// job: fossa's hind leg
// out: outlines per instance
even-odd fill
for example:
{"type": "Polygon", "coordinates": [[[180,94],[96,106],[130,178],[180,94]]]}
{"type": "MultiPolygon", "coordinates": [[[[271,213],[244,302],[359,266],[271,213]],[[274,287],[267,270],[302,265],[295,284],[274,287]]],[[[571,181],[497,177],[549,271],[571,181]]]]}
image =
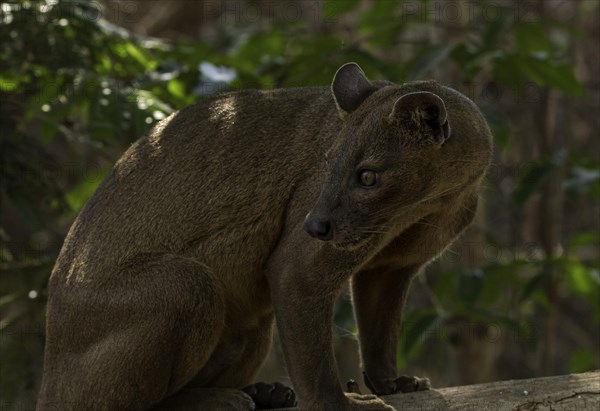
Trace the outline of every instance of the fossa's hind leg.
{"type": "MultiPolygon", "coordinates": [[[[48,311],[48,331],[42,387],[38,403],[38,411],[60,409],[66,411],[95,410],[101,411],[126,410],[148,410],[165,399],[177,394],[198,372],[209,358],[220,338],[224,324],[224,310],[222,298],[209,270],[199,262],[170,255],[156,255],[128,265],[104,284],[70,284],[68,291],[51,296],[48,311]],[[64,309],[75,305],[77,309],[64,309]]],[[[61,281],[59,274],[54,281],[61,281]]]]}

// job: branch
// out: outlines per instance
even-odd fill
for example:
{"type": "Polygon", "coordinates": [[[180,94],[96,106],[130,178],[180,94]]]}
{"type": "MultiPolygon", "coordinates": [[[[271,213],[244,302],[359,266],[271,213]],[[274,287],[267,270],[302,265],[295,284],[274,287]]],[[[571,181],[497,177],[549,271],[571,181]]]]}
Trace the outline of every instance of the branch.
{"type": "MultiPolygon", "coordinates": [[[[592,410],[596,411],[600,409],[600,370],[594,372],[548,377],[494,382],[474,385],[444,388],[407,394],[398,394],[382,397],[388,404],[393,406],[399,411],[417,410],[422,411],[451,411],[466,410],[489,411],[525,411],[544,410],[561,411],[574,410],[581,411],[592,410]]],[[[276,411],[288,411],[297,410],[296,408],[287,408],[276,411]]]]}

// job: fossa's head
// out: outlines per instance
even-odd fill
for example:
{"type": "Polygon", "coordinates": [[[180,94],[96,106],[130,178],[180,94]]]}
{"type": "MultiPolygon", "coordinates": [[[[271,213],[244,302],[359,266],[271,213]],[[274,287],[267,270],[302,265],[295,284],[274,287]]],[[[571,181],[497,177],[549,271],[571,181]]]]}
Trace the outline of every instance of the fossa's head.
{"type": "Polygon", "coordinates": [[[327,169],[319,198],[306,217],[303,227],[311,236],[323,241],[330,241],[334,246],[346,248],[358,247],[387,232],[402,218],[429,204],[442,201],[470,184],[478,183],[489,162],[490,144],[489,130],[476,107],[456,91],[457,103],[462,111],[472,111],[454,116],[462,124],[455,130],[446,105],[454,102],[454,97],[447,101],[433,91],[444,89],[435,82],[413,82],[400,86],[386,82],[370,82],[359,66],[349,62],[338,70],[331,86],[333,97],[342,120],[342,126],[331,148],[326,154],[327,169]],[[460,133],[484,133],[474,138],[485,142],[462,151],[458,145],[471,141],[460,133]],[[465,118],[474,117],[475,124],[484,123],[473,130],[464,130],[465,118]]]}

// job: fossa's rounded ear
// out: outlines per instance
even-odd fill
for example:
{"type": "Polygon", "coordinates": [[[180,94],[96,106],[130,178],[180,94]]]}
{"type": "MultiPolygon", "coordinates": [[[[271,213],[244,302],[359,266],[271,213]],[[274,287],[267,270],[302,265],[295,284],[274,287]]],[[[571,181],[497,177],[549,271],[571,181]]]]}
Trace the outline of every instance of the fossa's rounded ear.
{"type": "Polygon", "coordinates": [[[398,122],[417,129],[430,137],[433,143],[441,146],[450,136],[451,129],[447,117],[447,113],[445,105],[442,99],[436,94],[429,92],[413,92],[400,97],[395,103],[389,118],[391,122],[398,122]]]}
{"type": "Polygon", "coordinates": [[[357,109],[360,105],[369,95],[373,93],[376,89],[366,77],[361,68],[355,63],[351,62],[345,64],[338,69],[335,75],[331,86],[333,97],[341,117],[343,118],[349,113],[357,109]]]}

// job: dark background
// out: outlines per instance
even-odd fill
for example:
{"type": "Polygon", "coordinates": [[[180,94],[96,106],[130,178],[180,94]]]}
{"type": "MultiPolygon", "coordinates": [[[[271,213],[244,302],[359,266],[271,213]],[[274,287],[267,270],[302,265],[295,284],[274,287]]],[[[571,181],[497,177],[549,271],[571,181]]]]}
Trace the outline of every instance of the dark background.
{"type": "MultiPolygon", "coordinates": [[[[600,3],[596,0],[498,1],[181,1],[28,1],[1,2],[0,11],[0,310],[0,405],[3,410],[25,409],[34,403],[41,372],[47,279],[73,218],[124,150],[163,117],[218,90],[328,85],[339,65],[349,61],[358,62],[370,78],[403,82],[415,79],[435,79],[466,94],[481,107],[496,137],[494,160],[484,184],[480,211],[472,227],[415,281],[408,303],[397,360],[403,372],[431,376],[435,387],[584,371],[599,368],[600,274],[600,139],[599,41],[600,3]]],[[[336,350],[343,379],[359,377],[356,336],[349,297],[344,294],[335,311],[336,350]]],[[[288,381],[277,341],[260,377],[269,380],[288,381]]]]}

